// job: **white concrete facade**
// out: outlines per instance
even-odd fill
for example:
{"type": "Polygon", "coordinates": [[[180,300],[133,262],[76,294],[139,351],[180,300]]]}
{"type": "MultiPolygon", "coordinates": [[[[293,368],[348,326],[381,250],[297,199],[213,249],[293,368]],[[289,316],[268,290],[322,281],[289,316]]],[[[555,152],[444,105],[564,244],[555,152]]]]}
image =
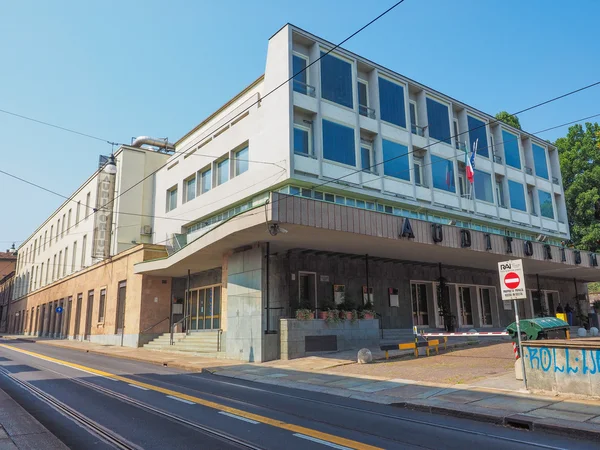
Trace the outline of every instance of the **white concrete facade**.
{"type": "Polygon", "coordinates": [[[293,82],[285,83],[294,73],[294,57],[305,58],[307,65],[314,62],[334,45],[291,25],[286,25],[269,40],[265,74],[179,141],[167,167],[157,172],[155,204],[156,220],[155,244],[170,242],[176,249],[194,240],[217,224],[266,201],[268,191],[275,191],[413,218],[532,240],[542,235],[542,240],[557,246],[570,238],[557,149],[543,140],[499,122],[491,116],[343,49],[337,49],[330,54],[351,66],[352,108],[323,98],[322,61],[308,67],[305,87],[296,90],[293,82]],[[326,158],[323,135],[324,120],[354,130],[353,165],[326,158]],[[474,191],[465,177],[465,155],[463,147],[472,148],[469,122],[475,119],[483,123],[487,142],[479,144],[480,151],[475,159],[476,170],[488,179],[485,196],[474,191]],[[405,127],[382,120],[379,86],[381,78],[403,88],[405,127]],[[427,107],[431,99],[448,108],[448,143],[430,137],[427,107]],[[389,176],[384,153],[384,142],[391,142],[406,148],[408,177],[389,176]],[[451,161],[455,192],[434,187],[434,157],[451,161]],[[518,144],[519,169],[506,164],[508,144],[502,141],[508,132],[518,144]],[[532,143],[542,148],[547,174],[536,174],[532,143]],[[523,188],[523,205],[512,207],[509,181],[517,182],[523,188]],[[295,128],[308,131],[307,153],[295,150],[295,128]],[[235,154],[246,147],[247,171],[236,173],[235,154]],[[219,164],[228,157],[227,182],[219,180],[219,164]],[[363,145],[370,151],[372,167],[361,167],[363,145]],[[553,210],[541,208],[539,194],[547,192],[553,210]],[[203,188],[202,173],[211,168],[210,190],[203,188]],[[359,94],[359,82],[366,86],[367,100],[359,94]],[[196,191],[188,197],[188,186],[196,191]]]}
{"type": "MultiPolygon", "coordinates": [[[[18,299],[39,289],[89,266],[100,260],[92,254],[94,234],[94,209],[97,201],[98,181],[100,170],[97,170],[27,239],[19,246],[18,253],[15,288],[13,292],[13,299],[18,299]]],[[[156,170],[166,161],[169,155],[148,149],[122,146],[114,154],[117,167],[115,185],[110,256],[114,255],[138,244],[152,242],[154,178],[150,177],[143,183],[120,196],[124,192],[136,183],[156,170]]]]}

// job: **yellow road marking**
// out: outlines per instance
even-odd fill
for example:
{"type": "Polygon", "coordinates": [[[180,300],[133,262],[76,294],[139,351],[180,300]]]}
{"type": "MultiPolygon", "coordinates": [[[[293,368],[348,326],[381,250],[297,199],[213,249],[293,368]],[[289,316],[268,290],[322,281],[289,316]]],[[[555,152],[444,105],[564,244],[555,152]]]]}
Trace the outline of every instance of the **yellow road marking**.
{"type": "Polygon", "coordinates": [[[32,356],[41,359],[73,368],[100,376],[117,380],[140,387],[196,403],[206,407],[236,415],[265,424],[297,433],[306,435],[342,446],[358,450],[381,450],[380,448],[323,432],[273,419],[207,400],[150,384],[141,382],[136,380],[74,363],[58,359],[44,355],[4,344],[0,344],[1,347],[32,356]]]}

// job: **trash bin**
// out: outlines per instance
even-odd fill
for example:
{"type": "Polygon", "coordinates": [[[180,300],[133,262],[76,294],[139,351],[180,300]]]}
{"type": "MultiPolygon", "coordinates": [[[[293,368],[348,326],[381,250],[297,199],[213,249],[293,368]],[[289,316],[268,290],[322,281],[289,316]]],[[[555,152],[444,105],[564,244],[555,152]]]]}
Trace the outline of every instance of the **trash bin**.
{"type": "Polygon", "coordinates": [[[567,314],[565,313],[556,313],[556,318],[557,318],[566,322],[567,322],[567,314]]]}
{"type": "MultiPolygon", "coordinates": [[[[545,318],[525,319],[520,320],[521,339],[525,340],[559,339],[567,339],[570,327],[566,321],[553,317],[543,317],[545,318]]],[[[516,340],[517,334],[516,322],[514,322],[507,327],[507,331],[512,339],[516,340]]]]}

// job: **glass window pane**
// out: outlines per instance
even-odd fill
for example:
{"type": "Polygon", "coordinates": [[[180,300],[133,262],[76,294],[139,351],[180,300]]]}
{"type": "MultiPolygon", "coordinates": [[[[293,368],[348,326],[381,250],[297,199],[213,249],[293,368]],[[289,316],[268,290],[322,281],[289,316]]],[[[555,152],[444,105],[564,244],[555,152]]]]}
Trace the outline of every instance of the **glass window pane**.
{"type": "Polygon", "coordinates": [[[553,207],[551,194],[542,190],[538,190],[539,201],[540,205],[540,212],[542,216],[547,218],[554,219],[553,207]]]}
{"type": "Polygon", "coordinates": [[[438,102],[428,97],[426,100],[427,107],[428,127],[430,137],[449,144],[451,135],[450,130],[449,113],[448,106],[438,102]]]}
{"type": "Polygon", "coordinates": [[[321,52],[321,94],[323,98],[353,109],[352,71],[352,64],[332,55],[321,52]]]}
{"type": "Polygon", "coordinates": [[[168,200],[168,210],[170,211],[176,208],[177,204],[177,195],[178,191],[177,188],[176,188],[169,191],[168,200]]]}
{"type": "Polygon", "coordinates": [[[385,175],[405,180],[410,181],[410,176],[408,152],[408,147],[391,141],[383,140],[383,149],[384,171],[385,175]]]}
{"type": "Polygon", "coordinates": [[[293,87],[294,91],[301,92],[299,93],[307,94],[307,71],[303,69],[305,69],[307,64],[306,59],[296,55],[293,55],[293,74],[295,74],[294,78],[293,87]]]}
{"type": "Polygon", "coordinates": [[[503,141],[504,153],[506,164],[507,165],[521,170],[521,163],[517,136],[516,136],[511,133],[502,130],[502,137],[503,141]]]}
{"type": "Polygon", "coordinates": [[[196,195],[196,181],[195,177],[186,181],[186,201],[189,201],[194,199],[196,195]]]}
{"type": "Polygon", "coordinates": [[[456,192],[453,162],[437,156],[431,155],[432,184],[434,188],[440,189],[451,192],[456,192]]]}
{"type": "Polygon", "coordinates": [[[335,198],[333,194],[330,194],[326,193],[325,196],[325,201],[333,203],[335,198]]]}
{"type": "Polygon", "coordinates": [[[358,95],[359,105],[364,106],[368,106],[368,102],[367,85],[366,83],[359,81],[358,84],[358,95]]]}
{"type": "Polygon", "coordinates": [[[213,310],[213,329],[219,329],[220,327],[221,299],[221,287],[214,287],[213,310]]]}
{"type": "Polygon", "coordinates": [[[323,193],[318,191],[315,191],[314,194],[314,199],[319,200],[323,200],[323,193]]]}
{"type": "Polygon", "coordinates": [[[474,170],[474,181],[475,195],[477,200],[482,200],[488,202],[493,203],[493,188],[492,183],[491,174],[477,170],[474,170]]]}
{"type": "Polygon", "coordinates": [[[294,127],[294,152],[308,155],[310,151],[309,146],[309,131],[303,128],[294,127]]]}
{"type": "Polygon", "coordinates": [[[470,146],[470,150],[472,151],[474,143],[478,141],[477,154],[482,156],[489,157],[489,155],[486,126],[484,122],[473,117],[467,115],[468,123],[470,146]]]}
{"type": "Polygon", "coordinates": [[[532,149],[534,161],[535,173],[538,177],[543,177],[541,178],[549,179],[548,169],[547,165],[546,154],[546,150],[542,147],[536,144],[532,144],[532,149]]]}
{"type": "Polygon", "coordinates": [[[510,203],[511,208],[523,211],[527,211],[526,204],[524,189],[523,184],[510,180],[508,180],[510,203]]]}
{"type": "Polygon", "coordinates": [[[372,163],[371,160],[371,149],[368,147],[361,146],[361,162],[363,171],[368,171],[366,172],[372,171],[371,168],[372,163]]]}
{"type": "Polygon", "coordinates": [[[349,127],[325,120],[323,120],[323,155],[325,159],[335,161],[353,166],[356,166],[354,131],[354,129],[349,127]]]}
{"type": "Polygon", "coordinates": [[[404,102],[404,90],[403,86],[397,84],[382,78],[379,78],[379,88],[380,110],[381,120],[406,128],[406,120],[404,102]]]}
{"type": "Polygon", "coordinates": [[[210,169],[205,171],[203,171],[201,176],[202,180],[202,193],[207,192],[211,189],[212,185],[212,170],[210,169]]]}
{"type": "Polygon", "coordinates": [[[247,171],[249,167],[249,151],[248,147],[246,147],[236,152],[235,163],[235,172],[237,176],[247,171]]]}
{"type": "Polygon", "coordinates": [[[217,164],[217,185],[221,185],[229,180],[229,159],[225,159],[217,164]]]}

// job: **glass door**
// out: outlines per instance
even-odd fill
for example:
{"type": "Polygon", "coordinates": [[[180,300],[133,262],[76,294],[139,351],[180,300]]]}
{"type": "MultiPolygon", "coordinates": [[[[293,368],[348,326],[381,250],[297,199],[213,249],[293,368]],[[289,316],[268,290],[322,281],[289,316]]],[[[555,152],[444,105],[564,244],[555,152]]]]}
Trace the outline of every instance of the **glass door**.
{"type": "Polygon", "coordinates": [[[473,326],[472,308],[470,291],[470,287],[464,286],[459,286],[459,299],[458,297],[459,304],[459,310],[460,326],[473,326]]]}
{"type": "Polygon", "coordinates": [[[412,283],[411,286],[412,306],[413,312],[413,326],[428,326],[428,313],[427,294],[426,285],[422,283],[412,283]]]}
{"type": "Polygon", "coordinates": [[[206,288],[196,289],[189,292],[188,311],[190,327],[190,331],[197,331],[204,330],[219,329],[220,325],[221,286],[215,286],[206,288]]]}
{"type": "Polygon", "coordinates": [[[491,288],[480,288],[480,296],[479,300],[480,304],[481,322],[481,325],[491,327],[493,324],[491,306],[491,288]]]}

